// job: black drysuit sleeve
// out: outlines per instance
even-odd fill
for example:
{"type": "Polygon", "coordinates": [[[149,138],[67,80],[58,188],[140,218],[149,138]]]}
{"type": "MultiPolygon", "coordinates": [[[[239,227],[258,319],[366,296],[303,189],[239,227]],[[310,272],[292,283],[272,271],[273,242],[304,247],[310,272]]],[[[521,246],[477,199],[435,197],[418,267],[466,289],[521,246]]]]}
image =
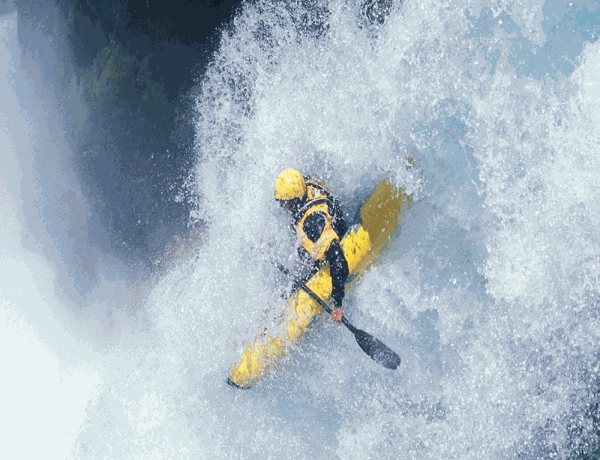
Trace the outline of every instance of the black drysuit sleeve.
{"type": "Polygon", "coordinates": [[[326,253],[326,259],[330,266],[330,273],[332,280],[332,303],[334,308],[341,308],[345,292],[345,284],[348,277],[349,271],[347,262],[340,245],[338,241],[334,241],[326,253]]]}

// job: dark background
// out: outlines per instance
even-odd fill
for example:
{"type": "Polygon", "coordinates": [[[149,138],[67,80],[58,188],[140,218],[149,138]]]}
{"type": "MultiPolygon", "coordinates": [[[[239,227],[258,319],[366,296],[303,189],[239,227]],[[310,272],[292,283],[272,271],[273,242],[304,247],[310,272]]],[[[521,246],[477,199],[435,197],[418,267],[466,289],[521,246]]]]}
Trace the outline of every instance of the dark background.
{"type": "MultiPolygon", "coordinates": [[[[23,55],[40,65],[42,72],[42,85],[53,100],[53,110],[60,112],[62,128],[70,134],[70,149],[64,154],[78,181],[92,215],[86,221],[83,241],[73,241],[75,223],[60,222],[61,208],[68,206],[42,178],[37,191],[47,199],[36,207],[25,209],[25,217],[32,229],[34,219],[42,219],[44,230],[50,236],[25,238],[23,244],[26,248],[40,250],[51,260],[56,260],[60,280],[67,276],[80,294],[84,294],[97,284],[99,259],[108,254],[132,269],[133,277],[144,277],[162,263],[198,229],[190,228],[190,212],[195,205],[193,192],[187,187],[194,163],[193,141],[194,137],[192,101],[204,71],[217,47],[222,30],[230,26],[236,10],[242,7],[239,0],[208,1],[180,0],[161,2],[154,0],[57,0],[15,0],[18,17],[18,36],[23,55]],[[80,101],[73,101],[66,86],[76,80],[81,96],[80,101]],[[47,51],[48,43],[54,50],[52,58],[47,51]]],[[[34,159],[34,170],[53,172],[41,148],[34,159]]],[[[35,201],[35,196],[23,188],[24,202],[35,201]]]]}

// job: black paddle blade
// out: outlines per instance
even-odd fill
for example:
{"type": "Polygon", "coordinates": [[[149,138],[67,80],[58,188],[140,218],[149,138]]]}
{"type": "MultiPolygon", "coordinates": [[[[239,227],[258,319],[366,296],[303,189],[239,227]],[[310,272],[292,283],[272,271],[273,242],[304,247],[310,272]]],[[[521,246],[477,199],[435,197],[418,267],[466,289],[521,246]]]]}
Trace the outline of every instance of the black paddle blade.
{"type": "Polygon", "coordinates": [[[397,369],[401,362],[401,357],[380,341],[364,331],[357,329],[355,333],[355,338],[361,349],[375,361],[385,367],[393,370],[397,369]]]}

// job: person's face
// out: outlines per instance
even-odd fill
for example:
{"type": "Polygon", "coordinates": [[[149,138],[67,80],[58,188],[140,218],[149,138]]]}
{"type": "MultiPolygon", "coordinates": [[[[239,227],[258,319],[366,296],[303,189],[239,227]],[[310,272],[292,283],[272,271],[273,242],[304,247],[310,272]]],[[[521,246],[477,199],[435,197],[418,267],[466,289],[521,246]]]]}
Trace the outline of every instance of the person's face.
{"type": "Polygon", "coordinates": [[[288,201],[284,200],[279,200],[280,206],[282,208],[291,214],[292,212],[292,210],[288,201]]]}

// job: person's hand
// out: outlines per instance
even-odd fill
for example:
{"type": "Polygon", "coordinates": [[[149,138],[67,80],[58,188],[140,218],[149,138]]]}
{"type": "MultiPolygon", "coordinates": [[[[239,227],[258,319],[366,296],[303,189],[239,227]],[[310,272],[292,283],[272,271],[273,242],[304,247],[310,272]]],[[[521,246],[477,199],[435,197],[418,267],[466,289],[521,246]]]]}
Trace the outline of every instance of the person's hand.
{"type": "Polygon", "coordinates": [[[334,309],[331,315],[331,319],[334,321],[339,322],[342,320],[343,314],[343,307],[339,307],[341,308],[334,308],[334,309]]]}

